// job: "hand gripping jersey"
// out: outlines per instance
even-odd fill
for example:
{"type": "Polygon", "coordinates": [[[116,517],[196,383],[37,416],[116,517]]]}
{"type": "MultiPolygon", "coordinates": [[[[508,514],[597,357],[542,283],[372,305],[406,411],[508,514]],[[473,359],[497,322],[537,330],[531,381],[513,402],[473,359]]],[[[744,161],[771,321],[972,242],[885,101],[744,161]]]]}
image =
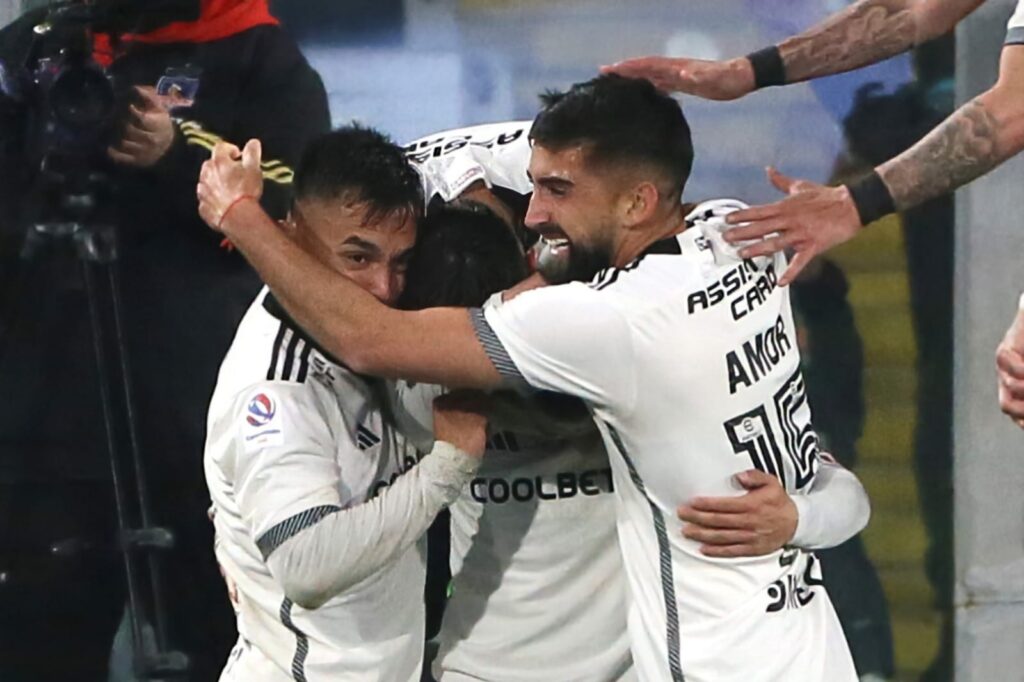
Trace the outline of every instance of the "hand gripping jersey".
{"type": "Polygon", "coordinates": [[[688,218],[691,230],[651,246],[644,255],[625,267],[605,270],[591,284],[578,283],[530,291],[504,304],[496,299],[473,314],[478,334],[496,367],[511,381],[581,397],[591,409],[609,451],[618,506],[618,532],[630,593],[629,629],[638,677],[649,681],[729,682],[733,681],[844,682],[857,679],[845,639],[825,589],[814,554],[788,549],[763,557],[728,560],[704,558],[697,544],[683,537],[675,508],[695,496],[740,495],[732,476],[753,466],[777,476],[792,495],[808,491],[818,468],[818,448],[800,370],[796,336],[787,291],[776,287],[777,274],[785,267],[785,257],[742,261],[713,244],[724,225],[721,216],[741,205],[736,202],[709,202],[698,207],[688,218]]]}
{"type": "Polygon", "coordinates": [[[247,312],[221,368],[211,403],[204,463],[214,509],[218,559],[228,579],[237,587],[237,621],[240,638],[221,679],[242,682],[287,682],[293,680],[419,680],[422,656],[424,563],[421,548],[410,546],[397,559],[314,610],[305,610],[287,598],[267,566],[267,557],[282,543],[337,509],[358,505],[382,493],[404,471],[416,464],[416,455],[382,419],[375,393],[364,380],[330,359],[296,328],[264,290],[247,312]]]}
{"type": "MultiPolygon", "coordinates": [[[[479,472],[450,510],[452,591],[444,612],[434,673],[439,681],[498,680],[505,682],[606,682],[633,679],[625,614],[625,580],[617,544],[611,470],[600,436],[594,428],[571,438],[541,432],[521,418],[511,421],[498,414],[491,419],[486,452],[479,472]]],[[[399,383],[398,427],[430,441],[432,400],[441,388],[399,383]]],[[[429,449],[429,442],[418,442],[421,450],[429,449]]]]}

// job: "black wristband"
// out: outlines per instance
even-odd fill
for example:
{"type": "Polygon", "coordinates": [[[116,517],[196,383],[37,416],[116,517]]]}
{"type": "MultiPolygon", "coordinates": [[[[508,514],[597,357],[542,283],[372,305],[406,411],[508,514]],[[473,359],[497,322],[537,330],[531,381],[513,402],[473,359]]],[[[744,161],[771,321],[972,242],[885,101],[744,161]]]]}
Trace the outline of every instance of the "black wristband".
{"type": "Polygon", "coordinates": [[[758,89],[771,86],[777,86],[786,84],[785,66],[778,46],[771,46],[750,54],[746,57],[751,64],[754,75],[755,85],[758,89]]]}
{"type": "Polygon", "coordinates": [[[870,175],[846,186],[859,215],[862,225],[866,225],[880,218],[896,211],[895,203],[890,191],[877,171],[873,171],[870,175]]]}

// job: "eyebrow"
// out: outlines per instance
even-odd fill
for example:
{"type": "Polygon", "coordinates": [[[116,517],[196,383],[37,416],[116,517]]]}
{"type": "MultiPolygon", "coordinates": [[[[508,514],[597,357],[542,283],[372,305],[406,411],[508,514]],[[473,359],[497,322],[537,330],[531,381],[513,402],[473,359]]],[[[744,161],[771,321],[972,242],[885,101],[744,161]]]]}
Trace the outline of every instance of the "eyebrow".
{"type": "Polygon", "coordinates": [[[381,249],[374,243],[363,239],[357,236],[351,236],[342,242],[341,246],[355,246],[378,255],[381,253],[381,249]]]}
{"type": "Polygon", "coordinates": [[[536,180],[531,173],[527,170],[527,176],[531,183],[548,187],[555,187],[566,188],[571,187],[575,184],[567,179],[554,176],[544,176],[536,180]]]}

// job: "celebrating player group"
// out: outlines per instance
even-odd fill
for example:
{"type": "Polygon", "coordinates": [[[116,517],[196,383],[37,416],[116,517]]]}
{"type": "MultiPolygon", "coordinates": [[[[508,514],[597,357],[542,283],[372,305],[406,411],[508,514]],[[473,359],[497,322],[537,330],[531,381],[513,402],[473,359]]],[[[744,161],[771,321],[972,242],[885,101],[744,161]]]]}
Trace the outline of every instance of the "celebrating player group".
{"type": "Polygon", "coordinates": [[[820,451],[803,379],[788,289],[777,284],[787,265],[784,254],[743,259],[724,237],[728,214],[746,207],[732,198],[686,204],[685,186],[694,160],[690,131],[678,103],[644,80],[605,75],[544,96],[536,119],[439,132],[400,147],[372,129],[349,125],[312,143],[296,169],[290,219],[277,225],[261,209],[260,145],[219,145],[202,170],[197,191],[201,216],[245,254],[267,285],[243,319],[223,364],[209,411],[205,463],[220,562],[237,616],[239,639],[221,675],[224,681],[329,680],[547,682],[635,680],[838,682],[857,680],[853,662],[813,551],[844,542],[866,526],[870,506],[859,480],[820,451]],[[424,673],[425,532],[444,508],[449,508],[451,584],[432,662],[424,673]]]}

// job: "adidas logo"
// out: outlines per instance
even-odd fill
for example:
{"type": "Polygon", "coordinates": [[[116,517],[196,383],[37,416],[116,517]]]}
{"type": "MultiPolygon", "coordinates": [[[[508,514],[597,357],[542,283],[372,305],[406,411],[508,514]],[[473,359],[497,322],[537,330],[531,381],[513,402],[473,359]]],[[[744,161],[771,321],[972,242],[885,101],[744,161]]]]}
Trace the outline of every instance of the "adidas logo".
{"type": "Polygon", "coordinates": [[[365,451],[377,445],[381,442],[381,438],[363,425],[358,425],[356,432],[356,438],[358,449],[365,451]]]}
{"type": "Polygon", "coordinates": [[[486,444],[486,449],[495,451],[518,452],[521,450],[515,433],[507,431],[496,433],[488,438],[486,444]]]}

